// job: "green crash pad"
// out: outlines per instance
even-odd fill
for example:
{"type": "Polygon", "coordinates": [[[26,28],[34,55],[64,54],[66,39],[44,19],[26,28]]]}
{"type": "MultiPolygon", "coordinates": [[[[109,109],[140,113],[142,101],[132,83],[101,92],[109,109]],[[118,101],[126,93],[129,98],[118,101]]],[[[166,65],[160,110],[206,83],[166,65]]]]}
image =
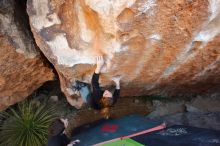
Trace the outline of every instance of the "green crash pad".
{"type": "Polygon", "coordinates": [[[119,140],[112,142],[106,143],[108,144],[104,144],[101,146],[145,146],[129,138],[127,139],[119,140]]]}

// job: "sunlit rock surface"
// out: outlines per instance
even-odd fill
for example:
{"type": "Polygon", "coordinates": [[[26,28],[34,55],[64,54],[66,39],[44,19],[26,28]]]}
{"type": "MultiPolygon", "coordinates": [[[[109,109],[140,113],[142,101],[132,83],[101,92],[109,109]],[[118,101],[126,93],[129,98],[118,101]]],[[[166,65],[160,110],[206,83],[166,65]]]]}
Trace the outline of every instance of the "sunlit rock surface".
{"type": "Polygon", "coordinates": [[[29,24],[24,20],[25,10],[22,14],[22,7],[21,3],[17,3],[13,0],[0,0],[0,110],[4,109],[13,104],[22,100],[29,95],[40,86],[45,82],[53,79],[53,73],[46,63],[44,63],[45,59],[41,56],[35,45],[30,32],[26,24],[29,24]]]}
{"type": "Polygon", "coordinates": [[[102,70],[102,74],[100,82],[102,86],[109,86],[113,85],[110,79],[116,75],[122,75],[122,96],[127,96],[148,94],[175,95],[184,95],[208,92],[213,92],[219,89],[220,77],[220,0],[180,0],[170,1],[148,0],[28,0],[27,9],[29,15],[31,28],[37,43],[42,51],[55,67],[59,75],[62,89],[66,96],[71,96],[73,93],[70,88],[76,79],[89,83],[95,67],[95,62],[94,57],[101,54],[104,55],[106,63],[102,70]]]}

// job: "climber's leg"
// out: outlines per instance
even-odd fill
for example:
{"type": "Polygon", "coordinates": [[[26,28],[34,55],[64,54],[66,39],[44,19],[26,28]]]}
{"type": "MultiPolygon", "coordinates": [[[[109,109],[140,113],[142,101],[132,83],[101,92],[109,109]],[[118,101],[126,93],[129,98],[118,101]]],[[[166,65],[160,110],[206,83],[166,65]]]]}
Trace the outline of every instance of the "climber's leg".
{"type": "Polygon", "coordinates": [[[79,91],[81,96],[85,103],[86,102],[87,104],[88,100],[89,96],[90,96],[90,91],[89,86],[85,86],[81,87],[79,91]]]}

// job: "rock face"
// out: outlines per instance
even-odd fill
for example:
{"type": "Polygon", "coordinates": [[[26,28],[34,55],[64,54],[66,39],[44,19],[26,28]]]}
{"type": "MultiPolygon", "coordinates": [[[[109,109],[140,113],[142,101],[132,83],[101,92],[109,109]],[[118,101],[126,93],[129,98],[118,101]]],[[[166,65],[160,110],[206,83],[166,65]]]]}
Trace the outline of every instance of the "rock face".
{"type": "Polygon", "coordinates": [[[0,0],[0,109],[4,109],[13,104],[22,100],[30,94],[37,88],[47,81],[52,80],[54,75],[52,71],[44,61],[45,59],[41,56],[34,43],[33,37],[32,37],[30,32],[27,28],[28,24],[25,20],[25,10],[22,14],[22,3],[16,0],[0,0]]]}
{"type": "Polygon", "coordinates": [[[169,115],[175,114],[177,113],[181,113],[185,111],[185,106],[183,101],[179,101],[167,102],[163,102],[156,100],[154,100],[153,103],[153,111],[147,116],[150,118],[155,118],[164,116],[169,115]]]}
{"type": "Polygon", "coordinates": [[[37,43],[42,51],[55,67],[59,75],[63,92],[70,97],[72,93],[70,87],[76,79],[89,83],[95,67],[95,62],[94,57],[101,54],[104,55],[106,63],[102,70],[102,74],[100,82],[102,86],[112,86],[110,78],[116,75],[122,75],[122,96],[150,94],[175,95],[184,95],[204,92],[215,91],[219,89],[220,75],[220,0],[182,0],[170,1],[148,0],[27,0],[27,10],[29,15],[31,28],[37,43]]]}
{"type": "Polygon", "coordinates": [[[193,99],[191,102],[186,104],[186,110],[189,112],[220,112],[220,95],[218,94],[213,94],[212,96],[204,97],[198,96],[198,97],[193,99]]]}
{"type": "Polygon", "coordinates": [[[185,125],[195,127],[211,129],[216,130],[220,130],[220,106],[219,108],[220,102],[220,94],[207,94],[209,95],[198,96],[193,98],[189,101],[190,100],[183,100],[177,99],[170,101],[158,101],[154,100],[153,103],[152,112],[146,116],[150,120],[156,120],[163,121],[168,125],[166,126],[181,125],[185,125]]]}
{"type": "Polygon", "coordinates": [[[184,113],[179,113],[171,115],[168,115],[160,118],[152,119],[154,120],[158,120],[163,121],[168,125],[166,126],[181,125],[190,126],[194,127],[210,129],[217,130],[219,131],[220,129],[220,112],[203,113],[191,112],[186,112],[184,113]]]}

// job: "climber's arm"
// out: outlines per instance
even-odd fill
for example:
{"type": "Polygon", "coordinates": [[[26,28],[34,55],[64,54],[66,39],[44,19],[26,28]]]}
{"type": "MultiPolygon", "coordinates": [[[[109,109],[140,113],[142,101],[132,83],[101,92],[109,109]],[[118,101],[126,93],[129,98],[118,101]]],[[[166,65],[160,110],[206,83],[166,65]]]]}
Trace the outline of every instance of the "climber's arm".
{"type": "Polygon", "coordinates": [[[100,73],[101,69],[102,68],[104,64],[104,60],[102,56],[98,56],[97,58],[96,56],[96,61],[97,67],[96,65],[95,73],[98,74],[100,73]]]}
{"type": "Polygon", "coordinates": [[[104,60],[102,56],[98,56],[97,58],[96,56],[96,61],[97,65],[94,73],[92,79],[92,83],[93,91],[96,90],[94,91],[99,90],[100,90],[99,81],[99,75],[102,67],[104,63],[104,60]]]}
{"type": "Polygon", "coordinates": [[[116,103],[118,98],[119,98],[120,94],[120,89],[116,89],[113,95],[113,104],[115,104],[116,103]]]}
{"type": "Polygon", "coordinates": [[[113,98],[113,104],[115,104],[116,103],[118,98],[120,94],[120,81],[121,77],[119,76],[115,77],[114,77],[111,79],[115,82],[116,86],[115,93],[114,91],[113,98]]]}
{"type": "Polygon", "coordinates": [[[92,79],[92,86],[93,90],[92,95],[92,99],[96,102],[98,102],[102,97],[102,91],[99,85],[99,76],[101,69],[104,64],[104,60],[102,56],[98,56],[97,58],[96,56],[96,61],[97,65],[94,73],[92,79]]]}
{"type": "Polygon", "coordinates": [[[93,91],[98,90],[100,90],[99,81],[99,74],[95,73],[94,73],[92,77],[92,83],[93,91]]]}

